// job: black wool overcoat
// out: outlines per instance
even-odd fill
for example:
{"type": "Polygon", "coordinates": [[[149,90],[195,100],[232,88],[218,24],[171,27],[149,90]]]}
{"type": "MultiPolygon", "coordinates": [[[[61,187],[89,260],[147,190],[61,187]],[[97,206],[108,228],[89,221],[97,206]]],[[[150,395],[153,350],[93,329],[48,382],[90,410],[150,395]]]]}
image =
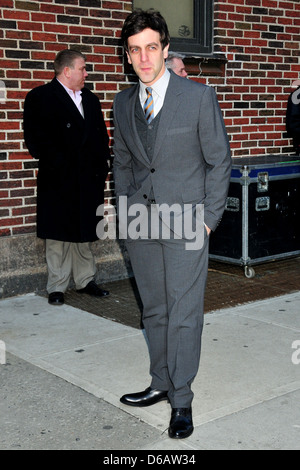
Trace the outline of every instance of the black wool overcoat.
{"type": "Polygon", "coordinates": [[[104,202],[104,186],[108,171],[109,148],[108,144],[109,140],[99,100],[91,91],[86,88],[82,89],[82,101],[84,112],[84,119],[73,101],[61,84],[54,78],[51,83],[33,89],[26,96],[24,107],[24,136],[26,145],[32,157],[39,160],[39,168],[37,180],[37,236],[44,239],[50,239],[78,243],[97,241],[96,229],[97,221],[96,213],[97,207],[104,202]]]}
{"type": "Polygon", "coordinates": [[[286,115],[286,126],[287,132],[289,137],[293,138],[293,144],[297,155],[300,155],[300,88],[299,88],[289,96],[286,115]]]}

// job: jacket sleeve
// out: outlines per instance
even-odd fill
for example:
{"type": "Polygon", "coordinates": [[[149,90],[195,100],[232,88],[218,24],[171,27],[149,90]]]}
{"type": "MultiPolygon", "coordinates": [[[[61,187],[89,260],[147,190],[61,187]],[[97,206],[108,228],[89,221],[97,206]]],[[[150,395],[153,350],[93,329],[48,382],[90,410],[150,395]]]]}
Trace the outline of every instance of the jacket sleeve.
{"type": "Polygon", "coordinates": [[[24,139],[27,147],[32,157],[38,159],[42,157],[43,150],[45,143],[45,137],[43,131],[43,121],[41,113],[41,105],[38,98],[38,92],[34,89],[27,94],[24,105],[23,121],[24,135],[24,139]]]}
{"type": "Polygon", "coordinates": [[[206,165],[205,188],[204,216],[206,225],[212,230],[215,230],[221,220],[225,206],[230,180],[232,163],[229,142],[222,115],[215,92],[212,87],[206,87],[202,100],[200,108],[199,125],[199,139],[202,152],[206,165]]]}
{"type": "Polygon", "coordinates": [[[53,162],[55,161],[60,162],[63,158],[63,149],[60,143],[59,127],[57,125],[57,121],[49,109],[49,103],[51,100],[45,86],[40,86],[32,90],[27,94],[24,105],[23,121],[24,131],[24,140],[29,152],[33,158],[45,161],[51,160],[53,162]]]}
{"type": "Polygon", "coordinates": [[[288,134],[291,137],[298,137],[300,140],[300,87],[299,89],[290,96],[288,101],[286,117],[286,126],[288,134]],[[293,102],[292,96],[295,96],[295,102],[293,102]],[[299,98],[297,98],[297,91],[298,91],[299,95],[299,98]]]}
{"type": "Polygon", "coordinates": [[[288,102],[286,116],[286,129],[289,137],[293,138],[293,143],[296,153],[300,155],[300,87],[294,93],[290,95],[288,102]]]}
{"type": "Polygon", "coordinates": [[[129,191],[129,187],[133,184],[134,180],[132,168],[132,161],[131,154],[123,138],[121,129],[119,121],[121,116],[120,110],[118,105],[119,95],[117,95],[114,102],[114,144],[113,151],[114,153],[113,170],[115,185],[115,192],[117,199],[121,196],[127,196],[129,191]]]}

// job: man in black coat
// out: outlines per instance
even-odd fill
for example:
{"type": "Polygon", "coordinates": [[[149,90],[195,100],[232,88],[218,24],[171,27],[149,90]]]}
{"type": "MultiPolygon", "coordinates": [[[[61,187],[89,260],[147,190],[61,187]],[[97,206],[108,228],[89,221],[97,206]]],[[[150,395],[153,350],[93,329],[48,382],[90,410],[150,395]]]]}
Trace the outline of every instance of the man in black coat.
{"type": "MultiPolygon", "coordinates": [[[[286,117],[286,125],[288,136],[293,139],[293,144],[296,154],[300,156],[300,87],[292,93],[289,97],[288,101],[286,117]]],[[[300,80],[298,80],[292,85],[300,85],[300,80]]]]}
{"type": "Polygon", "coordinates": [[[96,209],[104,200],[104,184],[108,172],[109,140],[99,100],[91,91],[84,87],[87,75],[85,58],[80,52],[72,50],[63,50],[57,56],[54,62],[55,78],[49,83],[31,90],[26,97],[24,108],[24,138],[29,151],[33,157],[39,160],[39,169],[37,181],[37,236],[46,240],[46,254],[48,269],[48,281],[47,288],[50,304],[61,305],[72,274],[78,291],[100,296],[108,295],[108,292],[99,288],[94,281],[96,272],[95,261],[90,249],[89,243],[97,240],[96,230],[97,222],[96,209]]]}

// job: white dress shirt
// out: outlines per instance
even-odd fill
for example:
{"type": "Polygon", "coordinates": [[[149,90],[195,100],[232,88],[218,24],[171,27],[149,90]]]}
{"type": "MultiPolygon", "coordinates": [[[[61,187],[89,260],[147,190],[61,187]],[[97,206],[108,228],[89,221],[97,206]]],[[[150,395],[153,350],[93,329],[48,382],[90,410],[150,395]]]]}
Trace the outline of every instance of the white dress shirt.
{"type": "Polygon", "coordinates": [[[72,99],[82,116],[84,117],[84,114],[82,102],[82,95],[81,91],[75,91],[75,92],[64,85],[61,81],[57,79],[58,81],[64,88],[72,99]]]}
{"type": "MultiPolygon", "coordinates": [[[[151,86],[152,90],[152,94],[154,102],[154,117],[156,117],[162,108],[163,106],[166,93],[169,83],[170,77],[170,73],[167,68],[164,75],[156,82],[151,86]]],[[[143,109],[144,105],[147,98],[147,93],[145,89],[149,87],[140,81],[140,89],[139,94],[140,102],[143,109]]]]}

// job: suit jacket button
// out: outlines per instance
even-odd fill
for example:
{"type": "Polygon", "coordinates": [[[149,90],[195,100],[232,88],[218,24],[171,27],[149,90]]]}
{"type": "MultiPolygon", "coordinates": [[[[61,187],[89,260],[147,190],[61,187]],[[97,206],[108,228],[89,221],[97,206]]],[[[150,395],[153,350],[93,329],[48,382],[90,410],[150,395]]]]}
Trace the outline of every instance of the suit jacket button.
{"type": "Polygon", "coordinates": [[[144,199],[148,199],[148,197],[145,193],[143,196],[144,199]]]}
{"type": "Polygon", "coordinates": [[[69,123],[67,123],[67,128],[70,128],[71,126],[71,124],[69,123]]]}
{"type": "Polygon", "coordinates": [[[151,173],[154,173],[155,171],[155,169],[153,167],[151,170],[151,173]]]}

